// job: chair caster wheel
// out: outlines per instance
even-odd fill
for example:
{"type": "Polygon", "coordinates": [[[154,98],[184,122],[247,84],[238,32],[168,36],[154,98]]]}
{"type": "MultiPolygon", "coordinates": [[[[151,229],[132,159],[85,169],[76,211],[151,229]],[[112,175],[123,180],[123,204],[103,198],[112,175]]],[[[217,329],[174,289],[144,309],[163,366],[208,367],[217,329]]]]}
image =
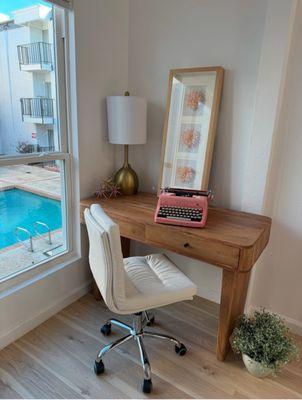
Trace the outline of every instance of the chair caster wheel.
{"type": "Polygon", "coordinates": [[[101,327],[101,333],[105,336],[106,336],[110,335],[111,331],[111,324],[109,323],[106,324],[101,327]]]}
{"type": "Polygon", "coordinates": [[[148,321],[147,326],[152,326],[153,325],[155,321],[155,317],[153,315],[150,319],[149,317],[149,323],[148,321]]]}
{"type": "Polygon", "coordinates": [[[142,388],[143,393],[151,393],[152,387],[152,380],[150,379],[144,379],[143,383],[142,388]]]}
{"type": "Polygon", "coordinates": [[[186,354],[187,350],[187,349],[184,344],[179,345],[181,346],[177,346],[176,344],[175,348],[175,352],[180,356],[184,356],[186,354]]]}
{"type": "Polygon", "coordinates": [[[94,367],[94,371],[96,375],[99,375],[103,373],[105,369],[104,364],[101,359],[99,362],[95,361],[94,367]]]}

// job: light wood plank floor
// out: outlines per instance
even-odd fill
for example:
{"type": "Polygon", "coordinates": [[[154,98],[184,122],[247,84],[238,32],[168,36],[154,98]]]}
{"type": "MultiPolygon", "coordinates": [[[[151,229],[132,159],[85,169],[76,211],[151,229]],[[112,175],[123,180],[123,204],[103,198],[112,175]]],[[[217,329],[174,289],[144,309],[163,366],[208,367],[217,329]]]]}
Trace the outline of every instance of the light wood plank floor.
{"type": "MultiPolygon", "coordinates": [[[[222,363],[216,360],[214,351],[217,327],[217,305],[204,300],[198,299],[193,302],[184,302],[162,308],[156,311],[156,324],[152,329],[172,334],[182,340],[188,346],[188,353],[183,357],[177,356],[170,344],[150,338],[145,340],[152,367],[154,390],[150,396],[144,395],[140,390],[142,375],[136,344],[131,341],[108,355],[105,359],[106,372],[98,377],[94,375],[93,368],[94,359],[99,348],[122,334],[117,327],[110,337],[103,337],[99,331],[100,326],[111,315],[102,302],[96,302],[91,295],[86,295],[17,341],[0,352],[0,398],[7,398],[197,398],[302,398],[302,366],[300,361],[287,366],[279,377],[262,380],[253,377],[246,372],[241,361],[230,354],[226,362],[222,363]]],[[[302,339],[297,338],[302,348],[302,339]]],[[[122,317],[126,321],[130,319],[122,317]]]]}

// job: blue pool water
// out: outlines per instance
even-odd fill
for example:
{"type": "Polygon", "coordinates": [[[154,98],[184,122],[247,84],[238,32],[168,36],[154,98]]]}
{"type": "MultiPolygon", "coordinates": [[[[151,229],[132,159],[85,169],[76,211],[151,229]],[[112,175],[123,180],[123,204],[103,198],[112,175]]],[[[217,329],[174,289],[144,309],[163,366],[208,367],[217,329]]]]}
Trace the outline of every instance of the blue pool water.
{"type": "MultiPolygon", "coordinates": [[[[62,227],[61,207],[61,203],[62,202],[17,189],[12,189],[10,190],[0,191],[0,249],[15,244],[17,241],[14,233],[15,227],[23,227],[30,231],[33,236],[35,236],[34,228],[33,227],[35,222],[39,221],[47,224],[52,231],[62,227]]],[[[20,235],[22,240],[28,237],[20,235]]],[[[42,228],[40,233],[43,233],[42,228]]]]}

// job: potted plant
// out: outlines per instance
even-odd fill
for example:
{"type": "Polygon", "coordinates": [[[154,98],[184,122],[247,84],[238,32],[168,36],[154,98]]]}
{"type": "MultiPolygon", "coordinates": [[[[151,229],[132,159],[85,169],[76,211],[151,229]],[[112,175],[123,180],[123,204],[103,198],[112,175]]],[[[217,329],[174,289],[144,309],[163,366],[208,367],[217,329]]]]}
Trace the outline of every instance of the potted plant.
{"type": "Polygon", "coordinates": [[[298,356],[298,349],[293,339],[289,335],[289,331],[282,319],[277,315],[263,309],[259,311],[255,311],[250,315],[245,314],[239,318],[238,322],[234,330],[231,341],[233,350],[237,353],[242,354],[243,361],[248,371],[253,375],[257,377],[264,377],[277,372],[280,367],[298,356]]]}

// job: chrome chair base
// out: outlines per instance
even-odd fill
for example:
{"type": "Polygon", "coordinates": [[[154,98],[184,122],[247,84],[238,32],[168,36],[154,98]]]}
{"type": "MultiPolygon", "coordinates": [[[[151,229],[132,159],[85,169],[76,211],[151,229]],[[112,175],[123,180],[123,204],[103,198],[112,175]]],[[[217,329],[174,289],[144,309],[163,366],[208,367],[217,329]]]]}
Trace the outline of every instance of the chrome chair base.
{"type": "Polygon", "coordinates": [[[117,326],[128,331],[128,334],[117,340],[103,347],[99,352],[95,361],[95,366],[94,370],[97,375],[103,373],[105,369],[102,358],[109,352],[131,339],[135,340],[138,346],[140,355],[141,362],[143,369],[144,378],[142,387],[143,393],[150,393],[152,389],[151,368],[148,356],[143,341],[144,336],[168,340],[175,345],[175,351],[178,355],[183,356],[187,350],[185,346],[178,340],[171,336],[146,330],[144,329],[147,325],[151,325],[154,321],[154,316],[151,314],[146,311],[134,314],[133,325],[131,326],[116,319],[109,319],[101,329],[102,333],[107,336],[111,333],[111,325],[117,326]]]}

